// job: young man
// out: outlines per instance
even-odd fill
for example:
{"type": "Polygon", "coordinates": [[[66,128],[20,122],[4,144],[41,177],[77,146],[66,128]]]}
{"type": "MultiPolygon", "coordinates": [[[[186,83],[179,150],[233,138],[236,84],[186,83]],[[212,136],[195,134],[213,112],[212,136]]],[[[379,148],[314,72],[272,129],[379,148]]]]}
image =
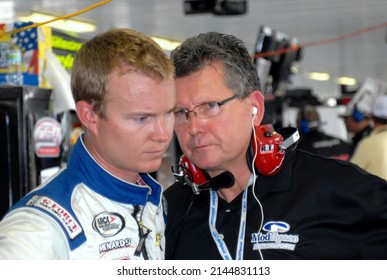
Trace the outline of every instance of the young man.
{"type": "Polygon", "coordinates": [[[174,67],[162,49],[147,36],[129,29],[112,29],[95,37],[84,44],[77,54],[72,71],[71,85],[76,105],[76,113],[84,127],[84,134],[78,139],[66,168],[44,185],[31,192],[10,210],[0,224],[0,259],[163,259],[165,247],[165,215],[162,202],[162,187],[148,173],[156,171],[161,165],[163,155],[167,149],[173,136],[175,100],[174,67]]]}
{"type": "Polygon", "coordinates": [[[280,145],[268,142],[277,134],[268,130],[261,134],[260,125],[264,115],[264,99],[260,89],[259,79],[251,57],[243,42],[233,36],[211,32],[188,39],[170,54],[176,69],[177,107],[175,113],[175,131],[183,153],[196,168],[189,168],[190,164],[185,162],[190,175],[170,186],[164,193],[168,203],[167,240],[166,259],[387,259],[387,182],[377,177],[366,173],[351,163],[317,156],[294,149],[296,133],[288,138],[283,132],[284,140],[280,145]],[[211,184],[200,184],[194,193],[190,179],[196,176],[195,172],[206,171],[213,179],[211,184]],[[235,181],[221,177],[224,171],[231,172],[235,181]],[[286,154],[281,160],[281,151],[287,147],[286,154]],[[272,152],[279,157],[267,158],[272,152]],[[274,167],[272,171],[264,169],[270,166],[274,167]],[[261,148],[250,149],[251,144],[256,147],[261,148]]]}

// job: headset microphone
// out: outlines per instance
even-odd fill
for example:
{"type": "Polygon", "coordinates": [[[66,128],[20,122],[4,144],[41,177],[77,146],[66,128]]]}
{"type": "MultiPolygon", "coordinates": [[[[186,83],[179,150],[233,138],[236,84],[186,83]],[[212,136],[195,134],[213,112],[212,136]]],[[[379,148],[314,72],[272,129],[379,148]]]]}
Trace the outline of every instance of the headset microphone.
{"type": "Polygon", "coordinates": [[[199,187],[196,187],[200,190],[209,190],[211,189],[216,191],[220,189],[233,187],[232,186],[234,185],[235,181],[234,177],[231,172],[227,171],[224,172],[210,179],[205,183],[197,186],[199,187]]]}

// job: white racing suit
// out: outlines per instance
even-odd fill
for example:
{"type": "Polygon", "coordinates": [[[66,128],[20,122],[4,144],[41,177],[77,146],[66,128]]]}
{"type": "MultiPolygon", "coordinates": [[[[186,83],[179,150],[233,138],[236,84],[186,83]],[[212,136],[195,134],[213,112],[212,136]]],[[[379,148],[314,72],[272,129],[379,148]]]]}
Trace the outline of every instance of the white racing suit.
{"type": "Polygon", "coordinates": [[[11,208],[0,224],[0,259],[164,259],[165,239],[164,234],[166,218],[162,201],[162,187],[152,178],[147,174],[140,174],[138,185],[125,182],[113,176],[96,163],[86,149],[80,137],[73,151],[67,166],[44,185],[32,191],[11,208]]]}

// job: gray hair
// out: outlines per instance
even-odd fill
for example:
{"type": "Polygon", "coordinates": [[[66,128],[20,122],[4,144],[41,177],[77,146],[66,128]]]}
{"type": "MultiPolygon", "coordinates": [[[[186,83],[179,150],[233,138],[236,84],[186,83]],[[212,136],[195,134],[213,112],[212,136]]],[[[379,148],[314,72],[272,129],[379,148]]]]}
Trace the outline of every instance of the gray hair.
{"type": "Polygon", "coordinates": [[[200,34],[186,40],[179,46],[171,52],[171,59],[175,67],[175,74],[177,78],[189,75],[204,68],[204,67],[213,63],[222,63],[224,70],[224,79],[225,85],[229,88],[239,97],[243,98],[247,96],[253,91],[257,90],[261,91],[260,82],[256,67],[243,41],[232,35],[228,35],[215,32],[209,32],[200,34]]]}

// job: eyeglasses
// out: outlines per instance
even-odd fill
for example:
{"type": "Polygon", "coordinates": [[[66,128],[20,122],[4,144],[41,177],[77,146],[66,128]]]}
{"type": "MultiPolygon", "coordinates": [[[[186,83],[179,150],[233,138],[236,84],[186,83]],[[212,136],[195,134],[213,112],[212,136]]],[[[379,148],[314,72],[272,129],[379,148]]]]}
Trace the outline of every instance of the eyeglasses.
{"type": "Polygon", "coordinates": [[[238,97],[237,96],[233,96],[231,97],[226,99],[222,101],[213,101],[201,104],[193,108],[192,110],[188,111],[187,109],[183,109],[178,111],[174,113],[175,115],[175,127],[178,127],[188,123],[188,119],[189,113],[193,113],[196,118],[201,119],[207,119],[215,116],[219,114],[221,111],[222,106],[228,102],[233,100],[238,97]]]}

